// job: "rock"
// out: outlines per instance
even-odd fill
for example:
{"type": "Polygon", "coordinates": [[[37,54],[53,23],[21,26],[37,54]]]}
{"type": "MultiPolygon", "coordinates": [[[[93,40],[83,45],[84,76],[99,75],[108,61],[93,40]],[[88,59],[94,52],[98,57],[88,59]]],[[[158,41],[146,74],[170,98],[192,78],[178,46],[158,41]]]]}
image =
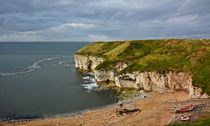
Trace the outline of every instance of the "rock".
{"type": "Polygon", "coordinates": [[[191,98],[205,98],[209,97],[207,94],[203,93],[201,89],[196,87],[192,86],[192,76],[190,73],[171,71],[169,71],[168,73],[162,74],[155,72],[136,72],[132,74],[131,73],[118,76],[119,77],[115,77],[115,82],[117,86],[123,88],[127,87],[131,88],[142,89],[142,88],[146,91],[156,91],[161,93],[168,92],[172,92],[178,90],[183,90],[188,91],[191,98]]]}
{"type": "Polygon", "coordinates": [[[115,72],[112,70],[94,70],[95,75],[95,79],[99,82],[108,81],[114,81],[115,79],[115,72]]]}
{"type": "Polygon", "coordinates": [[[136,88],[137,90],[138,87],[136,83],[134,82],[136,81],[123,79],[122,78],[116,77],[115,80],[116,86],[120,87],[121,88],[136,88]]]}
{"type": "Polygon", "coordinates": [[[191,74],[187,72],[183,72],[169,71],[163,74],[162,74],[155,72],[147,72],[149,71],[142,72],[138,71],[131,73],[127,73],[120,75],[116,75],[116,72],[119,72],[128,66],[126,63],[119,62],[116,65],[113,69],[109,70],[95,70],[96,67],[103,62],[104,62],[104,59],[100,57],[88,56],[78,55],[74,55],[75,61],[75,67],[83,70],[91,70],[94,72],[95,78],[98,82],[105,82],[114,81],[116,85],[117,86],[121,88],[130,88],[143,89],[146,91],[156,91],[161,93],[168,92],[172,92],[178,90],[184,90],[189,92],[189,96],[192,98],[205,98],[209,97],[208,95],[202,92],[202,89],[193,86],[192,83],[192,76],[191,74]]]}
{"type": "Polygon", "coordinates": [[[121,83],[119,77],[115,77],[115,82],[116,86],[121,88],[121,83]]]}
{"type": "Polygon", "coordinates": [[[142,72],[144,73],[140,73],[137,75],[137,79],[135,80],[138,80],[137,83],[138,86],[138,83],[141,84],[139,85],[141,89],[141,87],[146,91],[152,91],[152,86],[150,84],[150,79],[148,75],[148,72],[142,72]]]}
{"type": "Polygon", "coordinates": [[[88,56],[79,55],[75,55],[74,58],[75,63],[75,67],[83,70],[91,70],[95,69],[98,65],[104,61],[104,59],[100,57],[88,56]]]}
{"type": "Polygon", "coordinates": [[[189,94],[191,98],[209,98],[209,96],[205,93],[201,90],[203,89],[193,86],[192,85],[189,89],[189,94]]]}
{"type": "Polygon", "coordinates": [[[116,64],[115,69],[115,70],[119,72],[120,71],[127,67],[128,65],[128,64],[121,62],[120,62],[116,64]]]}

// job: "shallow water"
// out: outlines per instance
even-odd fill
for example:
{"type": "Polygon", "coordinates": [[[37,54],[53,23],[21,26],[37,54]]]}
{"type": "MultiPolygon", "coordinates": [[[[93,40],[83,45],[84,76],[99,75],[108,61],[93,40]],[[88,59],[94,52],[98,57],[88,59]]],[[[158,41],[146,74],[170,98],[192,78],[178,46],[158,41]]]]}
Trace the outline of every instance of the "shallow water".
{"type": "Polygon", "coordinates": [[[101,93],[93,91],[97,86],[97,85],[91,73],[85,74],[78,73],[75,69],[74,65],[73,56],[76,50],[89,43],[63,43],[52,43],[0,43],[0,115],[48,115],[74,112],[89,108],[101,106],[109,104],[116,102],[116,99],[114,97],[114,92],[110,91],[100,92],[101,93]]]}

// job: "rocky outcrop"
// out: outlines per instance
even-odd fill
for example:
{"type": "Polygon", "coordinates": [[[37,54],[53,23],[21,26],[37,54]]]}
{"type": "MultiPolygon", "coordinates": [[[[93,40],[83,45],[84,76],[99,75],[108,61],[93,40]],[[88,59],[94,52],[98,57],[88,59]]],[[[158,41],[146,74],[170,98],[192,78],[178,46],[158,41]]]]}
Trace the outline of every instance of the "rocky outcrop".
{"type": "Polygon", "coordinates": [[[191,98],[209,98],[209,95],[208,95],[201,90],[203,89],[193,86],[192,85],[189,89],[189,94],[191,98]]]}
{"type": "Polygon", "coordinates": [[[162,93],[167,92],[171,92],[179,90],[184,90],[188,92],[191,98],[208,98],[209,96],[205,93],[203,93],[201,88],[198,88],[192,85],[192,76],[190,73],[184,72],[169,71],[168,73],[162,74],[155,72],[137,72],[124,74],[117,77],[115,77],[115,82],[117,86],[123,88],[127,87],[130,88],[143,89],[146,91],[156,91],[162,93]]]}
{"type": "Polygon", "coordinates": [[[122,70],[127,67],[127,64],[120,62],[118,63],[117,63],[113,69],[109,70],[94,70],[95,75],[95,79],[100,82],[107,81],[115,81],[116,72],[118,72],[122,70]]]}
{"type": "Polygon", "coordinates": [[[129,86],[134,87],[138,89],[143,89],[146,91],[153,91],[164,92],[168,92],[178,90],[188,90],[191,84],[192,80],[191,78],[192,78],[190,74],[182,72],[178,72],[180,73],[170,71],[170,72],[164,74],[160,74],[156,72],[137,72],[130,74],[124,74],[117,77],[116,77],[115,81],[116,79],[118,83],[118,86],[123,87],[131,87],[129,86]],[[133,84],[125,84],[129,82],[128,81],[133,84]]]}
{"type": "Polygon", "coordinates": [[[94,70],[95,78],[98,82],[103,82],[108,81],[106,82],[110,81],[114,81],[115,75],[115,71],[113,70],[94,70]]]}
{"type": "Polygon", "coordinates": [[[94,70],[98,65],[104,61],[104,59],[100,57],[88,56],[80,55],[76,55],[74,56],[75,66],[76,68],[84,70],[94,70]]]}
{"type": "Polygon", "coordinates": [[[184,90],[188,92],[191,98],[207,98],[208,96],[207,94],[203,93],[201,89],[196,87],[192,85],[192,77],[191,73],[183,72],[170,71],[163,74],[162,74],[155,72],[146,72],[148,71],[142,72],[137,72],[129,73],[118,75],[116,73],[122,70],[127,67],[127,64],[123,63],[117,63],[115,67],[113,69],[109,70],[97,70],[95,69],[98,65],[104,61],[104,59],[100,57],[87,56],[79,55],[75,55],[75,67],[84,70],[91,70],[93,71],[95,75],[95,79],[99,82],[105,82],[114,81],[116,85],[117,86],[121,88],[131,88],[142,89],[146,91],[156,91],[161,93],[168,92],[172,92],[178,90],[184,90]]]}

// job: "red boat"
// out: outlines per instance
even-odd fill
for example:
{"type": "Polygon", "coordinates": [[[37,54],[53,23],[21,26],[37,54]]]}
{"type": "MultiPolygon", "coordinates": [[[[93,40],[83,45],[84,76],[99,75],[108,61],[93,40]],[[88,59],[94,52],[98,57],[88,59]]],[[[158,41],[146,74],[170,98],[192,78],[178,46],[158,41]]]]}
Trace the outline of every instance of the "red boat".
{"type": "Polygon", "coordinates": [[[176,107],[175,112],[180,113],[192,111],[195,107],[193,104],[190,104],[186,105],[178,109],[176,107]]]}

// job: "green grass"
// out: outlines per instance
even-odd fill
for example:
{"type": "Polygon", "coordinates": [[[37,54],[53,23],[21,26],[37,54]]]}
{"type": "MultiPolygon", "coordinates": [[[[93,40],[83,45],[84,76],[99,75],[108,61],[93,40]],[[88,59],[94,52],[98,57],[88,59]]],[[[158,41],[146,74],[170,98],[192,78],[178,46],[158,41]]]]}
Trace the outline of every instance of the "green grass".
{"type": "Polygon", "coordinates": [[[168,125],[171,126],[210,126],[210,119],[201,119],[203,120],[199,120],[194,122],[184,123],[178,124],[168,125]]]}
{"type": "Polygon", "coordinates": [[[86,55],[100,56],[109,51],[115,48],[116,47],[117,47],[121,44],[123,43],[121,42],[108,42],[110,43],[104,42],[96,42],[91,44],[90,44],[84,47],[77,51],[77,54],[86,55]]]}
{"type": "Polygon", "coordinates": [[[174,71],[182,71],[191,72],[193,76],[193,84],[202,88],[206,93],[210,94],[210,40],[205,39],[201,40],[181,39],[163,39],[161,40],[135,40],[131,41],[101,42],[96,42],[86,46],[81,49],[77,51],[77,54],[86,55],[100,56],[105,58],[105,61],[95,68],[101,70],[102,69],[106,70],[113,69],[117,63],[122,62],[128,64],[128,67],[118,73],[123,73],[137,71],[156,71],[162,73],[173,70],[174,71]]]}

